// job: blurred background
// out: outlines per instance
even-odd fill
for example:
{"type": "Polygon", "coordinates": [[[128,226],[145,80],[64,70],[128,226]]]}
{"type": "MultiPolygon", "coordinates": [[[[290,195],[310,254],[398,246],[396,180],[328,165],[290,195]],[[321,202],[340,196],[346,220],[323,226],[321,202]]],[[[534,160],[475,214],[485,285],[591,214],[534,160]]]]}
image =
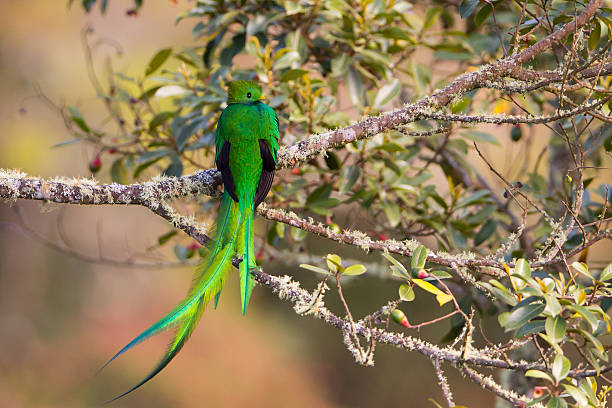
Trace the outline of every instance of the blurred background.
{"type": "MultiPolygon", "coordinates": [[[[0,205],[0,407],[92,407],[130,388],[144,377],[160,358],[168,338],[163,336],[150,340],[114,362],[101,373],[95,373],[121,347],[173,307],[183,297],[191,279],[192,267],[127,267],[88,262],[45,245],[33,232],[57,244],[59,232],[69,238],[75,251],[93,257],[123,258],[131,253],[143,253],[169,228],[164,221],[143,208],[43,206],[39,203],[20,202],[15,206],[0,205]]],[[[141,389],[110,405],[118,407],[194,407],[199,406],[242,407],[358,407],[387,406],[434,407],[428,398],[443,401],[430,361],[418,354],[402,352],[384,345],[377,348],[375,368],[358,367],[342,342],[341,333],[312,318],[299,318],[288,304],[280,301],[266,289],[256,289],[246,318],[239,311],[237,279],[230,279],[217,311],[207,311],[192,338],[168,368],[141,389]]],[[[0,2],[0,168],[16,168],[35,176],[89,177],[88,162],[92,155],[81,143],[54,149],[54,145],[70,138],[61,117],[39,92],[53,101],[74,104],[89,118],[103,117],[87,74],[81,37],[84,29],[90,27],[98,38],[108,39],[97,54],[102,66],[105,55],[112,56],[116,70],[140,73],[152,54],[163,46],[191,46],[191,25],[173,23],[184,2],[151,1],[135,16],[126,16],[124,3],[111,1],[107,15],[85,14],[80,7],[66,8],[63,2],[32,0],[25,2],[0,2]]],[[[396,297],[398,282],[365,277],[345,286],[346,297],[358,316],[378,308],[387,299],[396,297]]],[[[457,403],[471,407],[493,406],[493,398],[449,369],[448,375],[457,403]]],[[[422,297],[405,309],[411,321],[418,322],[435,317],[440,311],[433,298],[422,297]]],[[[297,265],[288,265],[265,263],[267,273],[293,275],[311,290],[317,278],[298,270],[297,265]]],[[[364,255],[357,250],[330,246],[330,242],[321,242],[322,250],[382,263],[379,254],[364,255]]],[[[423,329],[419,336],[437,341],[449,330],[449,322],[423,329]]],[[[606,248],[598,247],[601,259],[606,248]]],[[[486,334],[495,341],[495,332],[486,334]]]]}

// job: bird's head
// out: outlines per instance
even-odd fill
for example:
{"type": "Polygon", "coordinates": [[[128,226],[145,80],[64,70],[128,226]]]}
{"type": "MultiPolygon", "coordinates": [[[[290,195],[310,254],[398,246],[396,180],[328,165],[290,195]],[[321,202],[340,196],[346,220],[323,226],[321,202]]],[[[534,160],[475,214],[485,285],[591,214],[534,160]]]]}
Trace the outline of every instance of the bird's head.
{"type": "Polygon", "coordinates": [[[229,82],[228,97],[227,104],[236,103],[252,103],[264,99],[262,95],[262,89],[255,81],[240,80],[229,82]]]}

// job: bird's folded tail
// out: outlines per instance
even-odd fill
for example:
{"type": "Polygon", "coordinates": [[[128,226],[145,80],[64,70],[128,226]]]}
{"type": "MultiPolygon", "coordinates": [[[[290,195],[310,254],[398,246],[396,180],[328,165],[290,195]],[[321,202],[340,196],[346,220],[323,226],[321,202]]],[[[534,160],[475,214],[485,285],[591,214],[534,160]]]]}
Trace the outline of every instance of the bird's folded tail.
{"type": "Polygon", "coordinates": [[[138,344],[155,335],[172,328],[176,329],[173,337],[164,356],[153,370],[140,382],[129,390],[107,402],[112,402],[128,394],[143,385],[157,374],[177,355],[191,335],[201,316],[209,300],[220,292],[232,265],[232,257],[235,252],[239,228],[244,220],[243,214],[233,202],[227,202],[224,197],[218,220],[216,237],[208,256],[197,270],[190,290],[187,297],[167,315],[131,341],[105,364],[103,368],[119,356],[138,344]]]}
{"type": "Polygon", "coordinates": [[[253,288],[255,283],[250,271],[257,267],[255,258],[253,232],[254,211],[252,206],[248,206],[244,209],[243,224],[239,229],[236,247],[236,252],[243,255],[239,266],[241,299],[243,316],[245,314],[253,288]]]}

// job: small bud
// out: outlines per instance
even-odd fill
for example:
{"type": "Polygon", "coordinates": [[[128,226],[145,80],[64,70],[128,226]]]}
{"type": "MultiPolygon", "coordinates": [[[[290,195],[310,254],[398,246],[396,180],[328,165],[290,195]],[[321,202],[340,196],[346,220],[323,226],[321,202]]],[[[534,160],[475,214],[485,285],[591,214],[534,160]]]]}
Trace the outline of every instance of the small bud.
{"type": "Polygon", "coordinates": [[[126,10],[126,15],[130,17],[136,17],[138,16],[138,12],[137,9],[130,9],[126,10]]]}
{"type": "Polygon", "coordinates": [[[394,309],[391,313],[391,317],[393,321],[406,327],[407,328],[411,328],[411,326],[407,318],[404,313],[404,312],[399,309],[394,309]]]}
{"type": "Polygon", "coordinates": [[[195,251],[201,247],[201,244],[197,242],[192,242],[188,247],[189,250],[191,251],[195,251]]]}
{"type": "Polygon", "coordinates": [[[429,273],[426,272],[425,269],[420,269],[417,274],[417,278],[421,279],[425,279],[425,278],[429,277],[429,273]]]}
{"type": "Polygon", "coordinates": [[[263,257],[264,251],[262,247],[257,253],[256,256],[256,260],[257,262],[261,262],[263,259],[263,257]]]}
{"type": "Polygon", "coordinates": [[[331,222],[333,223],[329,224],[329,228],[334,232],[339,234],[341,231],[341,229],[338,224],[331,222]]]}
{"type": "Polygon", "coordinates": [[[89,164],[89,168],[92,173],[97,173],[100,169],[102,164],[101,159],[99,155],[96,155],[89,164]]]}
{"type": "Polygon", "coordinates": [[[132,97],[129,98],[129,103],[132,104],[138,103],[140,101],[136,98],[132,97]]]}
{"type": "Polygon", "coordinates": [[[520,125],[516,125],[512,128],[511,133],[511,140],[515,142],[518,142],[522,137],[522,131],[520,127],[520,125]]]}
{"type": "Polygon", "coordinates": [[[330,225],[332,223],[331,216],[327,215],[326,218],[326,225],[330,225]]]}
{"type": "Polygon", "coordinates": [[[379,240],[382,241],[386,241],[388,238],[388,236],[384,234],[380,233],[378,235],[379,240]]]}
{"type": "Polygon", "coordinates": [[[515,187],[520,189],[521,188],[523,187],[523,183],[522,183],[519,181],[518,180],[515,184],[515,187]]]}
{"type": "Polygon", "coordinates": [[[108,151],[109,155],[110,153],[111,155],[116,153],[118,151],[114,148],[109,148],[108,151]]]}

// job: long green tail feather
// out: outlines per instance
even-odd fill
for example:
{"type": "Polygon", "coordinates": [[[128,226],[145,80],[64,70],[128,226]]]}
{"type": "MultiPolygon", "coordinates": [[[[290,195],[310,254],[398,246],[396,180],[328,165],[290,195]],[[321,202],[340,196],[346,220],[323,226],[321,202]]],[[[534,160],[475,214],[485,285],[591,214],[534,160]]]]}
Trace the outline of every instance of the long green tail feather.
{"type": "Polygon", "coordinates": [[[211,297],[217,295],[217,300],[229,271],[232,265],[231,260],[235,252],[237,239],[245,218],[237,205],[228,195],[224,195],[217,223],[218,228],[215,239],[211,245],[210,251],[208,256],[197,270],[187,297],[167,315],[142,333],[130,342],[106,363],[103,368],[119,356],[133,347],[154,335],[175,327],[177,328],[174,337],[162,359],[146,378],[126,392],[107,402],[111,402],[128,394],[143,385],[161,371],[177,354],[191,335],[211,297]]]}
{"type": "Polygon", "coordinates": [[[254,212],[252,206],[245,207],[244,225],[240,228],[239,233],[237,247],[237,252],[242,253],[243,257],[242,261],[239,266],[242,311],[243,315],[245,314],[255,283],[251,275],[250,270],[256,266],[255,258],[253,234],[253,222],[254,212]]]}

